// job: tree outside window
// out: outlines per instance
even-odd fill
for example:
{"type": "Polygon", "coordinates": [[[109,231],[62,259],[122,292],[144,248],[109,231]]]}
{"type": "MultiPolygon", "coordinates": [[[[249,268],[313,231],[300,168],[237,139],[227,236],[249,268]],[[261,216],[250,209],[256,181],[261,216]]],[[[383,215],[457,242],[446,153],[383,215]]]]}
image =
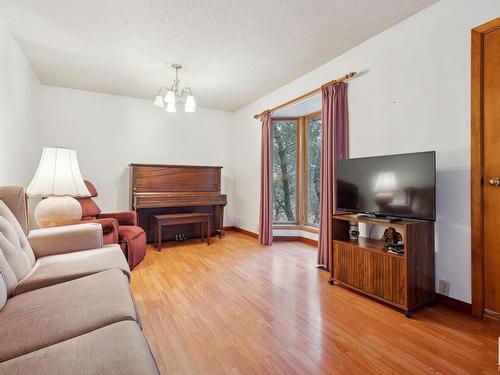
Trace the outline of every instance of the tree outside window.
{"type": "Polygon", "coordinates": [[[321,116],[317,113],[313,115],[294,118],[275,118],[272,122],[273,146],[272,154],[273,162],[273,223],[281,226],[286,225],[319,227],[320,183],[321,116]]]}
{"type": "Polygon", "coordinates": [[[307,119],[306,125],[307,129],[307,182],[307,213],[306,224],[314,226],[319,226],[320,210],[320,170],[321,148],[321,116],[315,116],[307,119]]]}
{"type": "Polygon", "coordinates": [[[297,175],[297,120],[274,120],[272,129],[273,141],[273,222],[278,223],[296,223],[296,201],[297,183],[296,179],[297,175]]]}

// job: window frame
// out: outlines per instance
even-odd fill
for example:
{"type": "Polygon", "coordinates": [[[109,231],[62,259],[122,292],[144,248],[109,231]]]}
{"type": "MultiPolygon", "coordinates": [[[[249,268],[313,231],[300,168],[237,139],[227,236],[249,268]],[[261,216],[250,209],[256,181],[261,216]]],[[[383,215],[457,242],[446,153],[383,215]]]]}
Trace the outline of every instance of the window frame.
{"type": "Polygon", "coordinates": [[[303,225],[304,228],[310,228],[319,231],[319,224],[309,223],[307,214],[308,208],[308,190],[309,186],[308,182],[309,174],[308,151],[308,145],[309,141],[307,128],[309,120],[319,118],[321,119],[321,110],[304,116],[303,132],[304,146],[304,160],[303,158],[304,166],[303,165],[305,178],[303,182],[304,186],[303,206],[304,210],[303,225]]]}
{"type": "MultiPolygon", "coordinates": [[[[296,219],[295,223],[273,223],[273,229],[297,230],[301,230],[313,233],[319,233],[319,226],[307,222],[307,206],[308,202],[307,198],[308,194],[308,167],[307,162],[308,158],[307,151],[308,140],[307,123],[309,119],[321,116],[321,111],[317,111],[301,116],[282,116],[272,117],[271,121],[288,120],[294,120],[297,122],[296,137],[296,159],[297,163],[296,168],[296,210],[295,215],[296,219]]],[[[272,132],[274,131],[274,126],[271,124],[272,132]]]]}

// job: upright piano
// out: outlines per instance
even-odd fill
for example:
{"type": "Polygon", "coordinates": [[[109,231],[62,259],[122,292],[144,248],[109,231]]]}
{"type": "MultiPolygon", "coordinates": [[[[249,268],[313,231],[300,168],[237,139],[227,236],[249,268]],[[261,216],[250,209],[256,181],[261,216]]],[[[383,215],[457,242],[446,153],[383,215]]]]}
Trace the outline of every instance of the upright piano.
{"type": "MultiPolygon", "coordinates": [[[[221,193],[221,166],[199,166],[177,165],[145,164],[130,164],[131,188],[131,209],[137,212],[138,225],[144,229],[148,242],[153,242],[155,238],[153,215],[175,213],[200,212],[212,214],[211,235],[217,234],[221,235],[223,228],[223,213],[224,207],[227,203],[227,196],[221,193]]],[[[163,239],[174,239],[177,234],[183,234],[189,237],[197,237],[201,235],[199,225],[187,224],[164,228],[162,234],[163,239]]]]}

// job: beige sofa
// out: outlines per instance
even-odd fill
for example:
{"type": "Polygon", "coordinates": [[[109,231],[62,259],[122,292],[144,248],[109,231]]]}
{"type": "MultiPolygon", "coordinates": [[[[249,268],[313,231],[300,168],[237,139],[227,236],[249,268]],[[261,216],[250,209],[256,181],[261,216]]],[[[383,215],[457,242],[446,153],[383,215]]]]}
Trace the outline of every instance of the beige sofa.
{"type": "Polygon", "coordinates": [[[27,237],[25,193],[23,187],[0,187],[0,374],[74,374],[157,374],[158,370],[147,343],[141,331],[137,314],[129,287],[130,270],[119,245],[102,246],[102,231],[99,224],[87,224],[31,231],[27,237]]]}

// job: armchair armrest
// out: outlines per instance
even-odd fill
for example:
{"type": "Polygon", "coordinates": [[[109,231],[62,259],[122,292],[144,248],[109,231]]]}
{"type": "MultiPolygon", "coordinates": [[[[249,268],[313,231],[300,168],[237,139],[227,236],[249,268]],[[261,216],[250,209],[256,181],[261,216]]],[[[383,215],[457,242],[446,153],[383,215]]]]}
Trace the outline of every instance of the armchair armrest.
{"type": "Polygon", "coordinates": [[[93,223],[80,224],[57,227],[40,229],[36,229],[29,232],[28,236],[28,240],[32,248],[36,258],[46,256],[100,248],[103,246],[103,237],[101,225],[93,223]]]}
{"type": "Polygon", "coordinates": [[[103,239],[103,245],[114,244],[118,244],[119,237],[118,222],[116,219],[109,217],[104,218],[100,218],[81,221],[87,223],[96,223],[102,225],[103,239]]]}
{"type": "Polygon", "coordinates": [[[96,217],[101,218],[113,218],[117,220],[119,225],[137,226],[137,216],[135,211],[125,211],[123,212],[108,213],[100,214],[96,217]]]}

